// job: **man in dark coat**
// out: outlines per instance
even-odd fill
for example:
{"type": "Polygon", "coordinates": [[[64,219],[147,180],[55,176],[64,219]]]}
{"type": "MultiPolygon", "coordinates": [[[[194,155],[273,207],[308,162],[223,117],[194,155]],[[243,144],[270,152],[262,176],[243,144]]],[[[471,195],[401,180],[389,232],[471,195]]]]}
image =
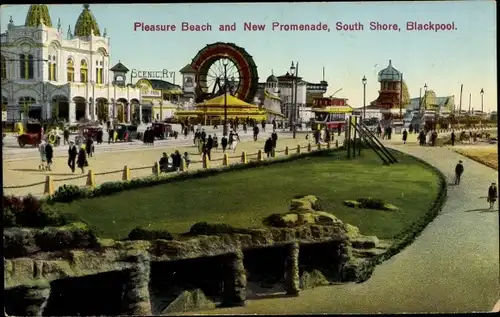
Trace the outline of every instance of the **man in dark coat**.
{"type": "Polygon", "coordinates": [[[493,182],[489,187],[488,192],[488,199],[487,199],[489,203],[489,209],[493,209],[495,203],[498,197],[498,190],[496,184],[496,183],[493,182]]]}
{"type": "Polygon", "coordinates": [[[201,131],[200,138],[201,136],[201,141],[204,143],[206,143],[206,133],[204,129],[201,131]]]}
{"type": "Polygon", "coordinates": [[[273,119],[272,122],[273,130],[276,130],[276,126],[277,127],[275,119],[273,119]]]}
{"type": "Polygon", "coordinates": [[[455,179],[454,183],[455,185],[459,185],[461,180],[461,177],[464,171],[463,161],[462,163],[461,159],[457,165],[456,164],[455,171],[455,179]]]}
{"type": "Polygon", "coordinates": [[[437,132],[434,130],[431,134],[431,145],[434,147],[436,145],[436,141],[438,136],[437,132]]]}
{"type": "Polygon", "coordinates": [[[163,152],[162,156],[159,161],[160,172],[167,172],[168,166],[168,156],[166,152],[163,152]]]}
{"type": "Polygon", "coordinates": [[[110,128],[109,130],[108,128],[108,144],[111,144],[112,140],[113,142],[114,129],[110,128]]]}
{"type": "Polygon", "coordinates": [[[259,129],[257,125],[256,124],[253,128],[253,137],[254,141],[257,141],[258,136],[259,132],[259,129]]]}
{"type": "Polygon", "coordinates": [[[261,125],[264,132],[265,132],[266,122],[266,120],[262,120],[261,125]]]}
{"type": "Polygon", "coordinates": [[[85,145],[86,152],[88,157],[92,157],[93,156],[92,152],[93,144],[93,139],[90,137],[88,137],[86,141],[86,147],[85,145]]]}
{"type": "Polygon", "coordinates": [[[68,151],[68,165],[74,174],[75,171],[76,159],[78,152],[78,151],[73,141],[71,141],[70,144],[68,151]]]}
{"type": "Polygon", "coordinates": [[[223,150],[223,154],[224,153],[226,149],[228,144],[228,140],[226,136],[223,136],[221,140],[221,145],[223,150]]]}
{"type": "Polygon", "coordinates": [[[426,137],[424,131],[421,130],[418,136],[419,144],[420,146],[424,146],[425,145],[426,137]]]}
{"type": "Polygon", "coordinates": [[[454,146],[456,138],[456,136],[454,132],[454,130],[452,130],[451,137],[451,145],[454,146]]]}
{"type": "Polygon", "coordinates": [[[314,136],[315,144],[319,144],[320,140],[321,133],[320,130],[318,130],[318,129],[314,131],[314,136]]]}
{"type": "Polygon", "coordinates": [[[272,146],[275,150],[276,149],[277,139],[278,139],[278,135],[274,129],[271,135],[272,142],[272,146]]]}
{"type": "Polygon", "coordinates": [[[53,148],[51,144],[49,143],[48,142],[45,146],[45,153],[47,161],[47,168],[50,172],[51,169],[51,167],[53,160],[53,148]]]}
{"type": "Polygon", "coordinates": [[[408,135],[408,131],[407,133],[406,128],[403,132],[402,136],[403,144],[406,144],[407,139],[408,135]]]}
{"type": "Polygon", "coordinates": [[[266,141],[264,147],[264,151],[266,154],[268,158],[272,156],[271,155],[273,150],[273,142],[271,137],[269,137],[266,141]]]}
{"type": "Polygon", "coordinates": [[[329,130],[328,127],[325,131],[325,136],[324,134],[325,140],[326,143],[331,142],[331,135],[329,130]]]}
{"type": "Polygon", "coordinates": [[[102,129],[99,129],[97,132],[96,138],[97,144],[102,144],[103,140],[103,133],[102,129]]]}
{"type": "Polygon", "coordinates": [[[206,154],[208,155],[208,159],[211,160],[211,151],[213,147],[213,139],[211,135],[209,135],[206,141],[205,147],[206,149],[206,154]]]}
{"type": "Polygon", "coordinates": [[[175,171],[179,171],[180,169],[182,158],[182,157],[179,151],[177,149],[173,157],[173,167],[175,171]]]}

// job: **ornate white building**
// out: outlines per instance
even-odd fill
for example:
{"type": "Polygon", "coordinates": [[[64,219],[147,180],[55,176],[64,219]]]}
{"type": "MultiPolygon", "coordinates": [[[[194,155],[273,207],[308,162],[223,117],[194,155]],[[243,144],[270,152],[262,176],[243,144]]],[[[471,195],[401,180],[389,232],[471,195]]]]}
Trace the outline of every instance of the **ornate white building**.
{"type": "Polygon", "coordinates": [[[6,32],[1,35],[1,82],[2,108],[7,110],[7,121],[14,121],[30,118],[45,119],[57,118],[71,122],[75,122],[82,119],[97,120],[117,119],[121,121],[130,122],[135,112],[142,112],[140,108],[141,90],[125,85],[125,75],[128,69],[119,63],[112,68],[110,64],[110,39],[106,34],[106,30],[102,33],[88,5],[84,5],[83,10],[77,19],[73,33],[70,26],[64,35],[59,18],[57,27],[53,27],[47,5],[31,5],[27,14],[25,24],[17,27],[11,17],[6,32]]]}

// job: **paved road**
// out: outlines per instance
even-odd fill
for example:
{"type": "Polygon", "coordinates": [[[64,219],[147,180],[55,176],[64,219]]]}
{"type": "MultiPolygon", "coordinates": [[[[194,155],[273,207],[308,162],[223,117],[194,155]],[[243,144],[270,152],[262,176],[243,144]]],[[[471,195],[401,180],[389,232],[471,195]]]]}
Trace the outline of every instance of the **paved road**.
{"type": "Polygon", "coordinates": [[[415,145],[391,145],[392,147],[423,159],[440,169],[450,182],[453,177],[454,165],[460,159],[464,161],[465,171],[463,182],[459,187],[450,186],[448,190],[448,200],[439,216],[428,226],[415,242],[400,253],[376,268],[372,277],[366,283],[333,286],[304,291],[296,298],[288,298],[249,300],[246,307],[218,310],[206,313],[213,314],[229,313],[240,314],[265,313],[270,314],[327,313],[353,313],[456,312],[490,311],[499,298],[499,230],[498,208],[492,212],[485,210],[487,203],[485,198],[489,184],[497,179],[497,171],[463,157],[445,147],[432,148],[415,145]]]}

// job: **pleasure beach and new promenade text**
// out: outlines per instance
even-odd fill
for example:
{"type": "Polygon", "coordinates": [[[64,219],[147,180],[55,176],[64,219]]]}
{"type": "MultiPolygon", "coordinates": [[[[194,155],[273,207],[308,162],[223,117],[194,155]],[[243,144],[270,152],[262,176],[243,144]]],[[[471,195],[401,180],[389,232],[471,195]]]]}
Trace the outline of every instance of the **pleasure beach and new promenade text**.
{"type": "MultiPolygon", "coordinates": [[[[188,22],[182,22],[179,24],[153,24],[145,22],[135,21],[133,24],[133,30],[137,32],[209,32],[213,31],[228,32],[240,31],[241,30],[248,32],[260,32],[264,31],[279,32],[331,32],[330,24],[325,22],[321,22],[306,24],[301,23],[295,24],[286,24],[275,21],[269,24],[265,24],[249,22],[213,25],[209,22],[200,24],[188,22]]],[[[394,32],[409,31],[425,31],[429,32],[452,31],[457,30],[454,21],[450,22],[435,22],[429,21],[423,22],[411,21],[405,22],[402,28],[399,23],[382,23],[375,21],[371,21],[367,23],[357,22],[346,22],[338,21],[333,23],[333,30],[346,32],[367,30],[372,31],[390,31],[394,32]]]]}

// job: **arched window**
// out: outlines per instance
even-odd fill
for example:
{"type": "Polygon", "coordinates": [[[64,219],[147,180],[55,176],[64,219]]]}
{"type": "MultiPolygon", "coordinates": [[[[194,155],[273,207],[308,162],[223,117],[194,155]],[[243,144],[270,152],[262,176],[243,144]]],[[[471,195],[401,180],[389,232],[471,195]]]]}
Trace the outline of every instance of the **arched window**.
{"type": "Polygon", "coordinates": [[[6,59],[5,58],[3,55],[1,55],[0,66],[1,79],[6,79],[7,77],[6,59]]]}
{"type": "Polygon", "coordinates": [[[20,60],[20,77],[27,80],[29,79],[33,79],[34,77],[34,60],[33,55],[30,55],[20,54],[19,58],[20,60]]]}
{"type": "Polygon", "coordinates": [[[36,103],[35,99],[31,97],[20,97],[19,100],[19,104],[25,117],[28,117],[28,115],[31,105],[36,103]]]}
{"type": "Polygon", "coordinates": [[[88,79],[88,70],[87,63],[85,60],[81,60],[80,71],[80,82],[85,83],[87,83],[88,79]]]}
{"type": "Polygon", "coordinates": [[[54,55],[49,55],[49,81],[57,81],[57,67],[56,56],[54,55]]]}
{"type": "Polygon", "coordinates": [[[67,71],[67,81],[70,82],[74,82],[74,63],[72,59],[68,57],[66,65],[67,71]]]}
{"type": "Polygon", "coordinates": [[[96,61],[96,83],[99,84],[103,84],[103,59],[101,59],[96,61]]]}

